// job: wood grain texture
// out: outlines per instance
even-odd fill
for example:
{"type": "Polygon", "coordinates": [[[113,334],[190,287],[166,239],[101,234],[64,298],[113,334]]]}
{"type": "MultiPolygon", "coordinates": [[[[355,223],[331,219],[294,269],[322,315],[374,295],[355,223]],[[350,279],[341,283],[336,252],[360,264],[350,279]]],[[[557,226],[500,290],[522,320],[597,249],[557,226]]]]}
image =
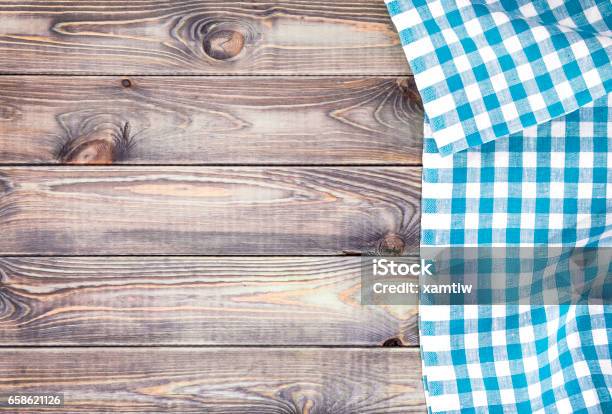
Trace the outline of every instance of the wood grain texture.
{"type": "Polygon", "coordinates": [[[290,413],[313,414],[426,413],[420,374],[418,350],[405,348],[395,349],[294,349],[249,348],[245,349],[151,348],[63,349],[10,349],[3,349],[0,359],[0,386],[4,393],[36,391],[63,392],[66,403],[63,408],[24,410],[18,412],[98,413],[105,412],[138,413],[162,413],[173,412],[188,413],[267,414],[290,413]]]}
{"type": "Polygon", "coordinates": [[[0,167],[0,255],[115,255],[177,254],[182,255],[242,255],[261,254],[304,255],[378,252],[381,247],[400,253],[412,246],[418,246],[419,218],[420,168],[406,167],[353,167],[349,168],[315,167],[286,168],[234,167],[80,167],[0,167]]]}
{"type": "Polygon", "coordinates": [[[0,76],[0,163],[159,164],[395,164],[417,165],[421,159],[423,113],[420,98],[412,78],[293,77],[95,77],[0,76]]]}
{"type": "Polygon", "coordinates": [[[416,306],[360,306],[360,257],[148,257],[0,258],[0,345],[304,345],[379,346],[394,339],[405,345],[418,345],[416,306]]]}
{"type": "Polygon", "coordinates": [[[409,68],[384,3],[380,0],[303,1],[299,0],[269,1],[218,0],[179,1],[147,0],[136,2],[100,2],[92,0],[17,1],[1,0],[0,5],[0,73],[107,74],[352,74],[409,75],[409,68]]]}

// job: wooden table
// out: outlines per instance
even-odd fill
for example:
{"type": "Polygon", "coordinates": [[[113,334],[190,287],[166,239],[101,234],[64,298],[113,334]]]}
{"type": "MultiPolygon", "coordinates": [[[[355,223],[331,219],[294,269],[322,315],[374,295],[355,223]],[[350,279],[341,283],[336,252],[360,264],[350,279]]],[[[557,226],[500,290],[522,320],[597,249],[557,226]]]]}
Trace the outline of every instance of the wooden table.
{"type": "Polygon", "coordinates": [[[305,413],[314,414],[424,412],[415,308],[361,306],[359,300],[359,254],[405,252],[418,244],[422,123],[422,105],[382,0],[300,1],[95,1],[91,0],[23,1],[0,0],[0,347],[0,389],[3,393],[64,392],[66,405],[56,409],[24,409],[16,412],[119,413],[305,413]]]}

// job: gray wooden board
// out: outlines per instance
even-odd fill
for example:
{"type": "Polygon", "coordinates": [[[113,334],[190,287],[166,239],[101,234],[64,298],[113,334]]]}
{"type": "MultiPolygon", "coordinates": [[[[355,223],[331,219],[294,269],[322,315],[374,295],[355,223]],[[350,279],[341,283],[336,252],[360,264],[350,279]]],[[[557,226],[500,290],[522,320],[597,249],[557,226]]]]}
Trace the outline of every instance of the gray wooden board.
{"type": "Polygon", "coordinates": [[[323,74],[331,75],[348,74],[405,75],[410,71],[383,0],[302,1],[298,0],[273,1],[213,0],[183,1],[145,0],[137,2],[57,1],[20,2],[2,0],[0,6],[0,73],[65,74],[323,74]]]}
{"type": "Polygon", "coordinates": [[[0,167],[0,255],[148,255],[166,254],[189,255],[325,255],[374,253],[389,250],[401,254],[419,242],[420,167],[356,167],[344,168],[322,167],[135,167],[79,166],[73,167],[0,167]]]}
{"type": "Polygon", "coordinates": [[[419,165],[421,160],[423,111],[419,95],[412,77],[128,77],[0,76],[0,163],[23,164],[50,164],[59,163],[82,164],[263,164],[268,165],[291,164],[390,164],[419,165]]]}
{"type": "Polygon", "coordinates": [[[217,346],[272,345],[379,346],[390,342],[417,345],[417,309],[413,306],[361,306],[360,301],[360,258],[355,257],[11,257],[0,258],[0,345],[213,345],[217,346]]]}
{"type": "MultiPolygon", "coordinates": [[[[349,349],[307,348],[299,349],[277,348],[125,348],[13,349],[2,349],[0,361],[0,388],[6,393],[35,392],[64,393],[65,406],[53,409],[33,409],[16,411],[20,413],[54,412],[59,413],[165,413],[169,412],[192,413],[262,414],[293,413],[311,414],[426,413],[421,379],[418,350],[409,348],[349,349]]],[[[15,413],[15,408],[6,408],[0,410],[15,413]]]]}

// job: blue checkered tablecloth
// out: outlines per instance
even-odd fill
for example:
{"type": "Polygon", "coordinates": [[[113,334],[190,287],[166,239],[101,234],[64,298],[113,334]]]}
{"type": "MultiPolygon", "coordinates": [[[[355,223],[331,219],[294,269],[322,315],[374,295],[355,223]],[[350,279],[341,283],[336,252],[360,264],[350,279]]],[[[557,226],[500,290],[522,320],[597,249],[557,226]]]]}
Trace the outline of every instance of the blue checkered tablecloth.
{"type": "MultiPolygon", "coordinates": [[[[426,113],[423,163],[422,242],[423,247],[490,246],[499,248],[541,246],[612,249],[612,1],[607,1],[386,0],[420,91],[426,113]]],[[[612,305],[607,301],[592,302],[587,294],[575,302],[551,305],[541,304],[420,305],[420,327],[424,383],[430,413],[611,413],[612,366],[610,340],[612,336],[612,305]]],[[[602,292],[610,291],[610,262],[604,263],[602,292]]]]}

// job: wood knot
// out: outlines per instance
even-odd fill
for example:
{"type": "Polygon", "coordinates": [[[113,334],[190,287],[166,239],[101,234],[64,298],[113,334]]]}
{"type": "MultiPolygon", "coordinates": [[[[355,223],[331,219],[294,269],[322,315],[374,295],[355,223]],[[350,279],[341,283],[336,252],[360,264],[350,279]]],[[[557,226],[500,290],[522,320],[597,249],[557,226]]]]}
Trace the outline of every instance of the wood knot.
{"type": "Polygon", "coordinates": [[[130,88],[132,85],[130,80],[128,79],[123,79],[121,82],[122,86],[126,88],[130,88]]]}
{"type": "Polygon", "coordinates": [[[404,254],[406,248],[406,244],[404,240],[398,234],[394,233],[390,233],[385,235],[383,239],[379,241],[378,248],[378,253],[382,255],[388,255],[392,256],[404,254]]]}
{"type": "Polygon", "coordinates": [[[21,118],[22,114],[20,110],[19,110],[17,106],[9,105],[10,104],[0,103],[0,120],[5,121],[18,120],[16,119],[21,118]]]}
{"type": "Polygon", "coordinates": [[[203,48],[205,53],[210,57],[216,60],[228,60],[239,55],[244,48],[245,44],[245,35],[239,32],[239,31],[226,28],[213,29],[204,35],[203,48]]]}
{"type": "Polygon", "coordinates": [[[402,347],[403,345],[402,341],[398,338],[390,338],[384,342],[382,346],[385,347],[402,347]]]}
{"type": "Polygon", "coordinates": [[[63,141],[56,152],[56,157],[61,163],[72,164],[109,164],[127,159],[134,144],[130,132],[129,123],[127,123],[117,131],[111,129],[106,129],[98,130],[76,137],[71,137],[63,141]]]}
{"type": "Polygon", "coordinates": [[[81,143],[70,149],[62,161],[69,164],[111,164],[113,161],[113,146],[111,142],[103,139],[92,139],[81,143]]]}
{"type": "Polygon", "coordinates": [[[414,78],[410,77],[403,77],[397,79],[396,83],[403,97],[412,102],[420,102],[421,98],[418,92],[418,90],[414,81],[414,78]]]}
{"type": "Polygon", "coordinates": [[[11,182],[5,174],[0,173],[0,194],[5,194],[10,192],[13,190],[13,186],[11,182]]]}

